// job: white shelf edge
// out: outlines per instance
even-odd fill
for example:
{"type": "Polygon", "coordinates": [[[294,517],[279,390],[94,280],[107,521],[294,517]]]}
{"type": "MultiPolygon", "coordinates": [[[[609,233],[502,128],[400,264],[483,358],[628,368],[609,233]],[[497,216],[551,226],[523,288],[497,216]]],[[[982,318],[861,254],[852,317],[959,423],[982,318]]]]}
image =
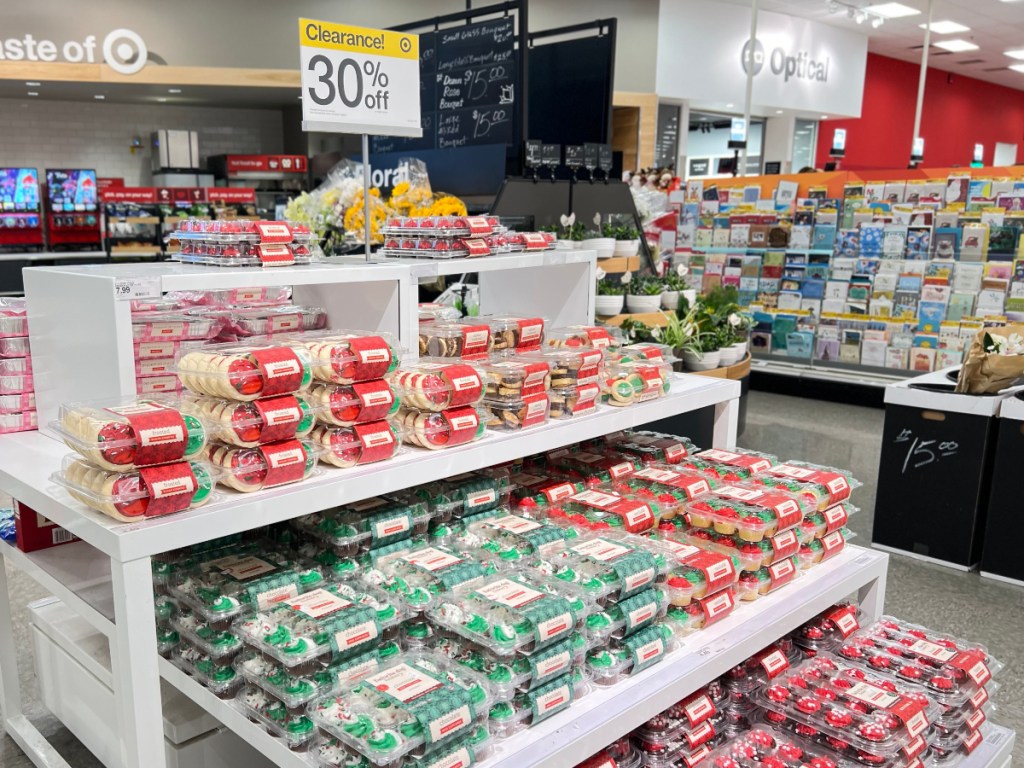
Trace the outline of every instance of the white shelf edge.
{"type": "Polygon", "coordinates": [[[670,654],[664,661],[630,679],[606,688],[597,688],[566,711],[498,745],[498,753],[480,764],[481,768],[561,768],[578,763],[720,675],[843,598],[884,576],[887,566],[888,556],[850,544],[840,555],[804,574],[794,583],[749,605],[740,604],[735,613],[713,626],[685,637],[683,647],[670,654]]]}
{"type": "Polygon", "coordinates": [[[984,737],[983,741],[971,755],[965,757],[957,764],[957,768],[1012,768],[1012,754],[1015,746],[1016,732],[1003,726],[991,722],[981,726],[984,737]]]}
{"type": "MultiPolygon", "coordinates": [[[[531,253],[527,252],[471,258],[437,259],[393,258],[374,256],[371,263],[407,267],[413,278],[432,278],[440,276],[563,265],[596,263],[597,252],[589,250],[551,250],[531,253]]],[[[332,257],[331,262],[344,265],[365,263],[361,256],[332,257]]]]}
{"type": "Polygon", "coordinates": [[[712,406],[740,397],[739,381],[684,375],[673,376],[673,390],[665,398],[624,408],[602,407],[594,414],[563,421],[552,421],[541,427],[517,433],[489,432],[478,442],[435,452],[410,447],[390,462],[343,470],[323,466],[319,475],[301,483],[251,494],[221,491],[222,500],[185,514],[138,523],[120,524],[76,503],[49,480],[67,451],[62,443],[34,432],[0,437],[0,488],[115,559],[126,561],[153,555],[270,524],[373,496],[550,450],[674,415],[712,406]]]}

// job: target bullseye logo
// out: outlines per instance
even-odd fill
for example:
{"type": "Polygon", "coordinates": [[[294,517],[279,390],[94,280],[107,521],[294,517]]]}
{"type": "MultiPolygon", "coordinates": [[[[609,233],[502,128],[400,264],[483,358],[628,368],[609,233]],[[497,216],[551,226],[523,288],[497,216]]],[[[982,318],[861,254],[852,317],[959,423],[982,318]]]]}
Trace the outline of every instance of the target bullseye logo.
{"type": "Polygon", "coordinates": [[[407,37],[402,37],[399,43],[400,48],[402,52],[407,53],[411,50],[412,45],[411,40],[407,37]]]}
{"type": "Polygon", "coordinates": [[[103,52],[105,63],[120,74],[129,75],[137,73],[145,66],[148,55],[148,50],[146,44],[138,34],[128,29],[121,28],[109,32],[103,42],[103,52]]]}

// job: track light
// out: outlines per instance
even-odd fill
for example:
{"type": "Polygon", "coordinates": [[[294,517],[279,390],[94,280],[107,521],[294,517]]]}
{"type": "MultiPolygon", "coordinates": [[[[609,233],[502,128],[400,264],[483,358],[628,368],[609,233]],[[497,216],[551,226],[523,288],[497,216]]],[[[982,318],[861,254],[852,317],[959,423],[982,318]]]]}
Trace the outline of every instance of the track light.
{"type": "Polygon", "coordinates": [[[876,29],[882,26],[885,20],[881,17],[876,17],[872,22],[872,27],[876,29]]]}
{"type": "Polygon", "coordinates": [[[830,0],[828,7],[828,12],[831,14],[838,13],[840,5],[835,0],[830,0]]]}
{"type": "Polygon", "coordinates": [[[855,14],[855,20],[857,24],[862,24],[866,20],[867,16],[863,11],[858,10],[855,14]]]}
{"type": "Polygon", "coordinates": [[[847,14],[848,18],[853,19],[854,19],[856,14],[856,9],[851,6],[847,8],[847,14]]]}

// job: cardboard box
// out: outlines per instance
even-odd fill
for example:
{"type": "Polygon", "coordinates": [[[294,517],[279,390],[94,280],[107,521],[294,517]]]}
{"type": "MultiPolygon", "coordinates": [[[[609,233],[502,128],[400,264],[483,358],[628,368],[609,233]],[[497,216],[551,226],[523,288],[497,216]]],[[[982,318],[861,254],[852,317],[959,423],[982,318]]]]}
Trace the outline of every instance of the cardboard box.
{"type": "Polygon", "coordinates": [[[27,553],[78,541],[78,537],[52,522],[19,501],[15,501],[16,546],[22,551],[27,553]]]}

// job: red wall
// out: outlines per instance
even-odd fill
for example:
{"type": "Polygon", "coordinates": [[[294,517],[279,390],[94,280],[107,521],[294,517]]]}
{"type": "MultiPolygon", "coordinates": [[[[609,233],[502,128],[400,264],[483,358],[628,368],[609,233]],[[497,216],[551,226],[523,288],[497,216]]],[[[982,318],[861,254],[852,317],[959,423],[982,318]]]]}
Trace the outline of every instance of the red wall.
{"type": "MultiPolygon", "coordinates": [[[[976,142],[985,145],[984,163],[991,166],[996,142],[1019,144],[1019,156],[1024,156],[1024,91],[1014,89],[929,68],[926,82],[920,135],[925,139],[924,167],[970,165],[976,142]]],[[[861,119],[821,121],[816,166],[821,169],[828,162],[833,130],[842,127],[847,128],[846,153],[839,166],[843,170],[861,170],[883,168],[905,168],[909,162],[920,65],[868,53],[861,119]]]]}

